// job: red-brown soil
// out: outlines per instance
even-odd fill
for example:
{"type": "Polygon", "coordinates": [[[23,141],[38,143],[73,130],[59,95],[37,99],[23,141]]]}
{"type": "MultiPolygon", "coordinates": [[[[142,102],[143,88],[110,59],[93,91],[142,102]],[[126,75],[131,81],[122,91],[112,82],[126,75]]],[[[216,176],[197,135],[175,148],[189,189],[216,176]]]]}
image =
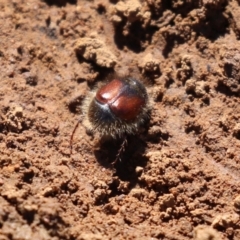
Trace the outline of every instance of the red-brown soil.
{"type": "Polygon", "coordinates": [[[240,239],[240,42],[240,0],[210,0],[124,0],[97,0],[93,1],[81,0],[28,0],[0,0],[0,7],[0,191],[0,240],[35,240],[62,239],[66,240],[131,239],[197,240],[240,239]],[[131,136],[121,161],[111,166],[119,147],[119,141],[100,141],[97,135],[89,136],[81,123],[74,137],[72,155],[70,155],[69,139],[76,122],[83,117],[81,109],[84,98],[98,85],[106,81],[115,73],[121,76],[130,75],[145,82],[152,102],[151,119],[137,136],[131,136]]]}

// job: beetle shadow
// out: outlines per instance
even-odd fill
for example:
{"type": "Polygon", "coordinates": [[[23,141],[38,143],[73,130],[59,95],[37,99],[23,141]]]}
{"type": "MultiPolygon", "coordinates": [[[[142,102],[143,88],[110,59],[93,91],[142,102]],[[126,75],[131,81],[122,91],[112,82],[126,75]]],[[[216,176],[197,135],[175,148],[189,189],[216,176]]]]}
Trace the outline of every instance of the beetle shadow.
{"type": "Polygon", "coordinates": [[[122,181],[131,181],[136,178],[137,178],[137,174],[135,170],[137,166],[144,167],[147,163],[147,159],[144,155],[146,147],[146,142],[141,139],[141,137],[131,136],[127,136],[127,143],[125,147],[123,152],[120,154],[118,159],[116,159],[124,141],[124,139],[104,139],[99,142],[99,148],[94,150],[94,154],[96,159],[100,165],[106,168],[111,168],[115,169],[114,175],[119,177],[122,181]]]}

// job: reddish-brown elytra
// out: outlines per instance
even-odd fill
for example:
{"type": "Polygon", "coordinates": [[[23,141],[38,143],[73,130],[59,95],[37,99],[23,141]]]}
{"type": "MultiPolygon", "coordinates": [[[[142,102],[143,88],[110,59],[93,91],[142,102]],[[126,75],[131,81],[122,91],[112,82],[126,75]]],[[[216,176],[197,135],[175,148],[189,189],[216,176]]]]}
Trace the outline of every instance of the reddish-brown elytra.
{"type": "Polygon", "coordinates": [[[116,79],[105,85],[98,90],[96,94],[96,100],[103,104],[111,103],[111,102],[115,100],[118,95],[120,94],[122,86],[123,85],[122,82],[116,79]]]}
{"type": "MultiPolygon", "coordinates": [[[[133,121],[137,118],[146,102],[146,92],[140,92],[136,87],[133,79],[132,82],[120,80],[119,79],[115,79],[109,83],[98,90],[95,98],[99,103],[103,104],[107,104],[112,114],[116,117],[124,121],[128,122],[133,121]]],[[[101,114],[109,114],[104,112],[101,114]]]]}
{"type": "Polygon", "coordinates": [[[138,129],[140,124],[146,120],[148,111],[148,97],[146,89],[144,85],[139,81],[131,77],[128,77],[120,79],[122,78],[115,79],[100,88],[93,97],[87,104],[85,108],[85,112],[87,116],[85,126],[90,129],[99,132],[100,135],[109,135],[115,137],[121,137],[127,134],[132,134],[136,133],[138,129]]]}

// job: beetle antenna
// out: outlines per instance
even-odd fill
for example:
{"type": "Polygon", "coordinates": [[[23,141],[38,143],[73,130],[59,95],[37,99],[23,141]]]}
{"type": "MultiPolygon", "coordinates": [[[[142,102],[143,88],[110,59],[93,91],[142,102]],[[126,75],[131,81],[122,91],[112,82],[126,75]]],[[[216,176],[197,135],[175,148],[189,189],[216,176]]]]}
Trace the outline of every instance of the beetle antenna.
{"type": "Polygon", "coordinates": [[[78,121],[73,130],[70,138],[70,155],[72,155],[72,150],[73,138],[78,127],[81,121],[82,120],[78,120],[78,121]]]}

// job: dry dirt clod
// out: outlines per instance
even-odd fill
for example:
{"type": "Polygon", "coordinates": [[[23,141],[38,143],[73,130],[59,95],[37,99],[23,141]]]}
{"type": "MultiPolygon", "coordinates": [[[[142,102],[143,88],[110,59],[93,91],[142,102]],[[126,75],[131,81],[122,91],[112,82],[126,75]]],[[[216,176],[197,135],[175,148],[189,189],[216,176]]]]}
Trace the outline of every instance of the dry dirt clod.
{"type": "Polygon", "coordinates": [[[194,240],[216,240],[220,239],[219,233],[217,231],[212,228],[208,226],[202,226],[200,225],[194,229],[194,240]]]}
{"type": "Polygon", "coordinates": [[[102,67],[112,68],[115,66],[116,62],[116,58],[113,53],[109,50],[104,42],[98,39],[94,38],[82,38],[78,40],[77,40],[74,48],[77,53],[78,54],[83,57],[87,60],[95,62],[98,65],[102,67]]]}

